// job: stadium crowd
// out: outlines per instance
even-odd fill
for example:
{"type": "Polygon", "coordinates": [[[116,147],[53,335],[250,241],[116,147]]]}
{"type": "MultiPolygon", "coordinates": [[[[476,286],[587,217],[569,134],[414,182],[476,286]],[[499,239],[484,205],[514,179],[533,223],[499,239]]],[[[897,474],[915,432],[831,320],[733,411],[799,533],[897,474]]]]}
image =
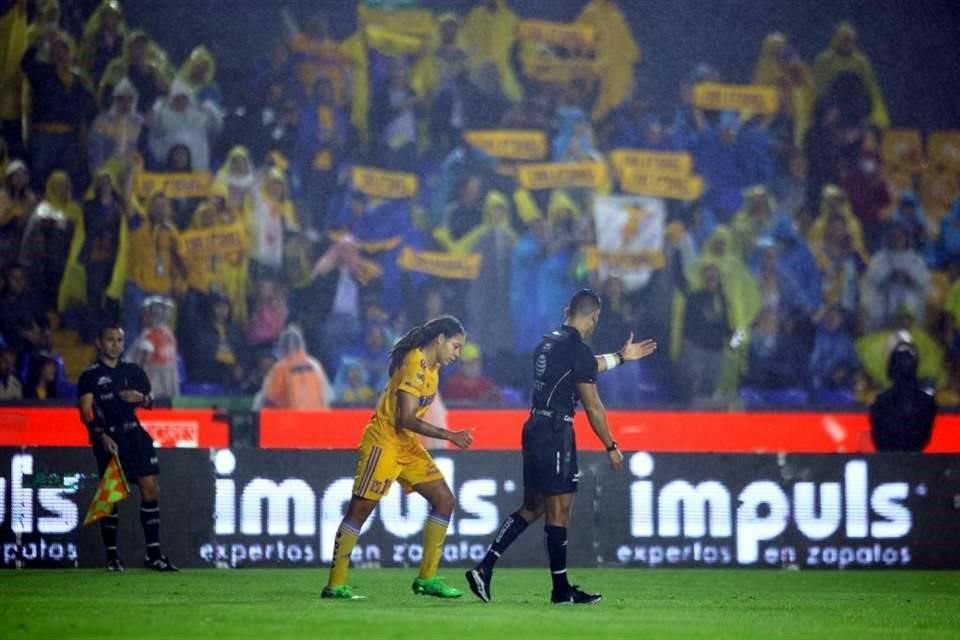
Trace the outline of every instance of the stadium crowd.
{"type": "Polygon", "coordinates": [[[357,33],[339,42],[330,36],[329,15],[278,15],[275,44],[250,71],[246,102],[227,102],[217,80],[217,61],[202,43],[182,62],[167,57],[163,38],[127,24],[120,0],[104,0],[72,34],[63,14],[78,15],[74,0],[0,0],[0,177],[0,337],[0,400],[73,398],[71,388],[104,321],[118,319],[126,329],[129,357],[145,366],[158,397],[256,395],[256,406],[372,406],[383,384],[391,342],[413,324],[445,312],[461,317],[472,341],[440,390],[449,405],[522,406],[530,353],[544,330],[560,322],[570,292],[587,284],[602,292],[605,306],[593,342],[597,352],[617,350],[630,332],[669,345],[640,367],[623,367],[602,379],[603,396],[610,406],[751,407],[856,406],[887,385],[886,360],[899,332],[908,332],[920,353],[920,374],[946,406],[957,405],[960,364],[960,165],[950,136],[896,145],[882,92],[852,24],[839,24],[814,61],[802,60],[786,34],[772,32],[759,44],[755,68],[725,79],[706,61],[681,81],[673,113],[656,113],[635,87],[642,51],[614,0],[590,0],[566,31],[526,25],[505,0],[480,0],[464,15],[415,9],[394,12],[359,5],[357,33]],[[613,151],[625,149],[688,155],[704,189],[694,197],[643,197],[622,205],[613,245],[653,232],[646,260],[613,260],[608,207],[627,186],[613,151]],[[524,159],[498,153],[470,134],[487,131],[508,141],[510,132],[541,132],[545,144],[540,162],[604,166],[593,184],[531,185],[518,178],[524,159]],[[772,88],[778,100],[771,111],[706,109],[695,97],[698,85],[723,82],[772,88]],[[288,373],[308,370],[308,383],[288,373]]]}

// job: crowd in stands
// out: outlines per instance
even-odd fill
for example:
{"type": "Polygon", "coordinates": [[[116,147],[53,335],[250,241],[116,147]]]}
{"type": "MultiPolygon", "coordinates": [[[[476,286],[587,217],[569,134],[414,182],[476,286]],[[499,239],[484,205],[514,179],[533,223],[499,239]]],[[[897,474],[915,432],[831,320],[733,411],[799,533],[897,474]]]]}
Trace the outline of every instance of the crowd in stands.
{"type": "Polygon", "coordinates": [[[72,331],[91,344],[104,321],[118,320],[126,330],[128,358],[145,366],[157,396],[247,394],[264,407],[373,406],[385,379],[389,347],[408,327],[445,312],[461,317],[470,335],[460,363],[442,379],[441,394],[449,406],[523,406],[533,350],[541,334],[561,321],[564,304],[576,288],[590,285],[603,293],[604,309],[592,343],[598,352],[617,350],[630,333],[662,344],[654,359],[604,375],[601,392],[609,406],[775,407],[850,406],[868,401],[887,384],[886,355],[904,332],[920,349],[920,375],[947,405],[956,403],[960,366],[960,163],[942,162],[934,175],[891,163],[885,99],[853,26],[842,22],[831,34],[801,34],[825,42],[815,61],[803,60],[782,32],[758,42],[756,68],[726,79],[705,61],[680,82],[674,112],[656,113],[636,88],[643,52],[614,0],[589,0],[573,24],[589,36],[574,44],[526,35],[507,0],[479,0],[464,16],[418,9],[391,12],[359,5],[357,33],[339,42],[330,35],[329,15],[278,15],[275,44],[247,74],[246,103],[227,103],[217,81],[217,62],[202,42],[181,62],[168,58],[162,33],[147,33],[126,22],[121,0],[102,0],[80,31],[70,34],[61,16],[74,0],[0,0],[0,263],[0,400],[69,398],[76,375],[55,351],[55,332],[72,331]],[[611,154],[619,149],[687,154],[704,187],[698,198],[646,198],[644,211],[626,210],[622,234],[656,233],[657,258],[644,265],[595,264],[590,252],[608,230],[597,223],[600,200],[622,192],[611,154]],[[539,162],[603,164],[608,170],[596,185],[533,188],[518,180],[519,164],[472,143],[467,131],[542,131],[547,146],[539,162]],[[698,107],[694,89],[705,82],[771,86],[779,100],[772,114],[698,107]],[[357,184],[358,167],[412,175],[416,189],[378,194],[357,184]],[[413,254],[434,257],[430,270],[410,265],[413,254]]]}

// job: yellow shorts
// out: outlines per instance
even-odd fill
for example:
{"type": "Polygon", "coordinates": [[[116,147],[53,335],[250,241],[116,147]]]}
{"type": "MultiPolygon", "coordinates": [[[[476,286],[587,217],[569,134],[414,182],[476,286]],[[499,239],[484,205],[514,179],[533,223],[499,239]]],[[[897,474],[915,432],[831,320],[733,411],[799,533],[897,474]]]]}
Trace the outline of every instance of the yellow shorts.
{"type": "Polygon", "coordinates": [[[425,483],[445,479],[429,453],[418,441],[403,443],[379,437],[368,428],[364,433],[359,449],[359,455],[353,488],[354,495],[371,500],[379,500],[386,494],[394,481],[399,481],[405,492],[411,492],[415,486],[425,483]]]}

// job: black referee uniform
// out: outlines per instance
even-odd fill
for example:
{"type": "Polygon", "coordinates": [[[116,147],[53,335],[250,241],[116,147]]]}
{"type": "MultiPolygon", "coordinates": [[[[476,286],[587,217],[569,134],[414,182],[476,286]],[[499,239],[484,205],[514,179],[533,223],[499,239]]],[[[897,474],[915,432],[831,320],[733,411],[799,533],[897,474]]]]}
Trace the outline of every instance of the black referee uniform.
{"type": "Polygon", "coordinates": [[[581,383],[596,384],[598,365],[590,347],[586,345],[577,329],[567,325],[563,325],[544,336],[534,352],[534,369],[535,377],[531,413],[523,427],[522,442],[524,489],[547,495],[576,493],[579,476],[573,420],[576,405],[580,399],[576,387],[581,383]]]}
{"type": "MultiPolygon", "coordinates": [[[[158,458],[152,439],[139,422],[135,412],[137,406],[120,399],[119,392],[125,390],[139,391],[146,396],[151,392],[150,381],[142,368],[133,363],[120,361],[115,368],[107,366],[100,359],[81,374],[78,384],[78,396],[92,394],[94,410],[104,431],[117,443],[119,460],[128,481],[134,485],[140,477],[159,474],[158,458]]],[[[112,455],[104,448],[100,438],[91,431],[90,438],[99,471],[102,475],[112,455]]]]}
{"type": "MultiPolygon", "coordinates": [[[[119,460],[128,482],[139,486],[138,479],[159,474],[158,457],[152,438],[143,428],[136,416],[136,405],[125,401],[120,396],[121,391],[134,390],[148,398],[152,387],[144,370],[136,364],[120,361],[112,368],[99,359],[82,374],[78,383],[78,391],[80,398],[91,393],[96,421],[90,428],[90,439],[101,476],[113,455],[103,447],[100,429],[116,442],[119,460]]],[[[146,551],[143,562],[146,568],[157,571],[177,571],[176,567],[161,553],[159,537],[160,521],[160,509],[157,499],[146,499],[141,486],[140,520],[144,533],[146,551]]],[[[107,569],[111,571],[124,571],[117,549],[119,519],[115,508],[113,513],[99,520],[107,558],[107,569]]]]}

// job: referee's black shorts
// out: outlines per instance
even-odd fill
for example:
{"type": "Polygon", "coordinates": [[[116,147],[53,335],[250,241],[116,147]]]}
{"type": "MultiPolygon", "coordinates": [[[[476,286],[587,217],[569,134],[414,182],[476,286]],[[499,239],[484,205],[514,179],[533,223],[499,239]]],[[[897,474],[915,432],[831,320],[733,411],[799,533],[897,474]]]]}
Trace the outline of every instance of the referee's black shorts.
{"type": "MultiPolygon", "coordinates": [[[[117,443],[120,463],[128,482],[135,485],[140,477],[159,475],[158,457],[152,438],[142,427],[138,426],[127,431],[116,429],[113,434],[108,431],[108,435],[117,443]]],[[[95,438],[93,444],[93,450],[98,466],[98,471],[102,475],[112,456],[102,445],[99,438],[95,438]]]]}
{"type": "Polygon", "coordinates": [[[545,495],[558,495],[576,492],[579,478],[576,450],[575,436],[572,422],[562,417],[556,418],[532,415],[524,424],[522,436],[523,476],[525,489],[545,495]]]}

